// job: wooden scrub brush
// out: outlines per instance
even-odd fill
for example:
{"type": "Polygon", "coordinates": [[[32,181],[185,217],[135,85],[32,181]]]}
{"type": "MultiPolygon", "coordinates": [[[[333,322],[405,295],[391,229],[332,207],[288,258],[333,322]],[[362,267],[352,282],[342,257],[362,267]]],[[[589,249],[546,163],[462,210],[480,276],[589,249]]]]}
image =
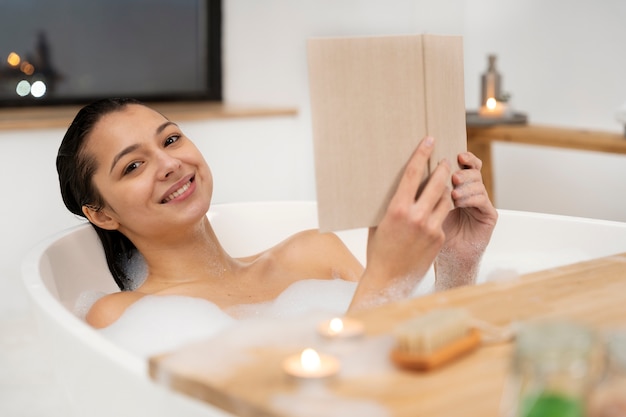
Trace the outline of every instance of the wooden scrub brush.
{"type": "Polygon", "coordinates": [[[396,345],[391,354],[392,361],[399,367],[425,371],[434,369],[472,351],[485,341],[490,343],[511,340],[511,333],[471,318],[465,310],[449,308],[434,310],[425,314],[402,323],[394,331],[396,345]]]}

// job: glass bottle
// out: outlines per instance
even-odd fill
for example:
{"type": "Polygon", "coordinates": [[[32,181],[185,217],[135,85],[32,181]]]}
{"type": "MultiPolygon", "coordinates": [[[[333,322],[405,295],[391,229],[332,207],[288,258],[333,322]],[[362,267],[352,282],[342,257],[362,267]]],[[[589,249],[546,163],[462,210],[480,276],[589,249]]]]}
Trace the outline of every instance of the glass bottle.
{"type": "Polygon", "coordinates": [[[501,75],[496,68],[496,62],[497,56],[491,53],[488,57],[488,67],[481,77],[481,107],[485,107],[489,98],[492,98],[499,101],[501,100],[501,75]]]}
{"type": "Polygon", "coordinates": [[[547,321],[524,324],[520,329],[517,336],[513,355],[511,375],[503,401],[503,414],[507,417],[585,417],[588,396],[600,377],[602,371],[603,357],[601,345],[592,330],[577,323],[558,321],[547,321]]]}
{"type": "Polygon", "coordinates": [[[590,402],[588,414],[589,417],[626,417],[626,330],[612,333],[608,338],[607,342],[608,362],[608,368],[605,379],[599,385],[592,395],[590,402]]]}

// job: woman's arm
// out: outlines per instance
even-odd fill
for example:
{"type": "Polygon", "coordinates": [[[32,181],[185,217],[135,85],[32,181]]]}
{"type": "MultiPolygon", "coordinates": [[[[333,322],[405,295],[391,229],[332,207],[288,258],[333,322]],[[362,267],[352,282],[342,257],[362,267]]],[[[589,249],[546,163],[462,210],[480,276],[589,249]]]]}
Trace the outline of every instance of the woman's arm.
{"type": "Polygon", "coordinates": [[[443,228],[446,238],[443,246],[435,261],[435,270],[436,274],[435,289],[442,290],[475,283],[482,256],[488,244],[497,221],[498,215],[489,198],[483,183],[480,171],[483,162],[471,153],[467,152],[458,155],[459,165],[463,168],[455,172],[452,176],[453,189],[451,195],[455,208],[448,215],[443,224],[443,228]]]}
{"type": "Polygon", "coordinates": [[[426,175],[428,163],[434,144],[434,138],[428,137],[422,140],[408,162],[397,189],[379,225],[369,230],[367,249],[367,264],[349,309],[351,311],[369,308],[391,301],[399,300],[408,296],[425,275],[445,241],[443,223],[452,208],[451,193],[448,184],[450,169],[448,161],[442,161],[432,173],[422,188],[422,182],[426,175]],[[421,186],[423,191],[416,197],[417,191],[421,186]]]}

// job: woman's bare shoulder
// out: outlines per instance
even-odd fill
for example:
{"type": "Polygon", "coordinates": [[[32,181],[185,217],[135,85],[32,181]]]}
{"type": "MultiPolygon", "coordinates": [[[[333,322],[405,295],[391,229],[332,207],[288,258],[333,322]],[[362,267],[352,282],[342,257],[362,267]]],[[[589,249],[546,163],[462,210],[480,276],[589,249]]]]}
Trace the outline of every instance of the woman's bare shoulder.
{"type": "Polygon", "coordinates": [[[300,232],[292,236],[284,242],[284,248],[287,252],[287,256],[295,262],[302,263],[307,263],[311,266],[316,265],[321,268],[320,273],[326,271],[325,275],[338,277],[352,281],[357,280],[362,272],[363,267],[358,261],[339,237],[333,233],[322,233],[314,229],[300,232]]]}
{"type": "Polygon", "coordinates": [[[92,306],[86,316],[86,322],[95,328],[104,328],[114,323],[124,312],[129,306],[144,296],[146,294],[132,291],[124,291],[120,292],[112,293],[98,299],[92,306]]]}

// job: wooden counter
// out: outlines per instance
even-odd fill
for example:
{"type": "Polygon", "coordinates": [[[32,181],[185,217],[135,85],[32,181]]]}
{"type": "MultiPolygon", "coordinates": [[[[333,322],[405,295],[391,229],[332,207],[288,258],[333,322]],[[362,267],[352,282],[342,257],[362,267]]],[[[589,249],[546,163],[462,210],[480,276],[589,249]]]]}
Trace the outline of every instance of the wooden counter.
{"type": "MultiPolygon", "coordinates": [[[[513,279],[457,289],[389,305],[357,315],[365,323],[367,336],[360,341],[363,345],[389,334],[396,323],[420,312],[440,307],[461,306],[467,309],[476,317],[498,325],[529,319],[550,317],[574,319],[603,329],[626,324],[626,253],[535,273],[513,279]]],[[[325,403],[324,417],[333,414],[333,398],[348,401],[379,404],[392,416],[401,417],[430,416],[447,417],[498,417],[501,397],[508,373],[512,344],[507,343],[482,348],[442,369],[425,374],[402,371],[389,365],[382,374],[376,362],[387,361],[388,350],[369,356],[361,365],[363,373],[359,376],[341,374],[312,390],[314,397],[326,393],[316,401],[325,403]]],[[[248,360],[237,363],[225,372],[209,372],[202,362],[225,360],[211,355],[209,348],[220,342],[216,339],[202,342],[150,360],[150,373],[154,380],[173,389],[212,404],[234,414],[244,416],[297,416],[298,412],[288,411],[278,406],[277,398],[285,398],[302,391],[307,387],[285,376],[280,365],[289,350],[279,342],[247,352],[248,360]]],[[[301,410],[308,407],[305,402],[299,402],[301,410]]]]}
{"type": "Polygon", "coordinates": [[[530,125],[498,125],[490,127],[469,126],[467,130],[468,142],[468,149],[483,161],[483,167],[482,171],[484,183],[491,198],[494,202],[494,186],[493,165],[491,147],[492,142],[502,142],[552,147],[621,154],[626,154],[626,137],[621,134],[587,130],[560,128],[530,125]]]}
{"type": "MultiPolygon", "coordinates": [[[[297,114],[297,110],[292,107],[272,107],[231,105],[215,102],[198,102],[147,103],[152,107],[159,111],[174,121],[238,118],[247,117],[292,116],[297,114]]],[[[5,108],[0,108],[0,130],[21,129],[66,128],[71,122],[78,111],[83,106],[41,106],[43,107],[5,108]]]]}

